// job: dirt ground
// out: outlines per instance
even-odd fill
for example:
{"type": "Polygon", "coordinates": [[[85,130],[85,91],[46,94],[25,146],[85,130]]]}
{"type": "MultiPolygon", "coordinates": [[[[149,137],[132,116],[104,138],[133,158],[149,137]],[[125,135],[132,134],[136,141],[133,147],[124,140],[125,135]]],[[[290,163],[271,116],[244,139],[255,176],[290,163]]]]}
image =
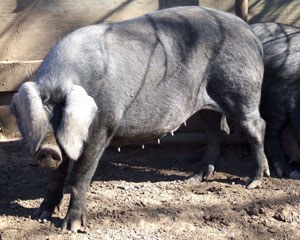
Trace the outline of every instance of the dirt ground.
{"type": "Polygon", "coordinates": [[[145,146],[144,150],[137,147],[122,148],[121,154],[114,148],[109,148],[101,161],[87,195],[88,201],[88,227],[80,233],[74,234],[66,232],[62,233],[59,228],[67,207],[69,196],[67,186],[62,211],[56,214],[48,221],[38,221],[31,218],[32,211],[38,207],[42,200],[51,172],[37,168],[23,147],[21,141],[0,142],[0,240],[13,239],[46,239],[50,240],[73,239],[146,239],[153,240],[194,239],[300,239],[300,181],[284,179],[279,179],[273,176],[264,180],[264,184],[260,189],[248,190],[243,187],[251,171],[251,166],[246,147],[231,146],[224,150],[213,179],[206,182],[198,183],[186,181],[198,164],[203,155],[203,149],[198,146],[145,146]]]}

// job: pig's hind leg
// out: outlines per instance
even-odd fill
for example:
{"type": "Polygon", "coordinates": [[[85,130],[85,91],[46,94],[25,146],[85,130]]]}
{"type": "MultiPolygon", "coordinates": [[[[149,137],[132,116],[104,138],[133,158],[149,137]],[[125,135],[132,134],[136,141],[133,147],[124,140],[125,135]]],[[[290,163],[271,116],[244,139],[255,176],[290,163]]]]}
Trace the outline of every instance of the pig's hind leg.
{"type": "MultiPolygon", "coordinates": [[[[299,151],[300,135],[300,106],[297,105],[293,112],[290,115],[290,121],[292,126],[292,130],[295,135],[296,135],[296,139],[293,140],[296,141],[291,144],[295,144],[294,150],[293,148],[291,153],[291,155],[296,154],[297,150],[299,151]]],[[[300,174],[299,170],[295,167],[291,166],[288,176],[289,177],[293,179],[300,179],[300,174]]],[[[291,132],[290,134],[292,134],[291,132]]]]}
{"type": "MultiPolygon", "coordinates": [[[[268,162],[264,152],[264,143],[265,127],[266,125],[264,120],[258,115],[258,118],[253,119],[249,120],[245,120],[235,121],[238,127],[239,126],[246,137],[250,146],[255,170],[254,177],[248,181],[247,186],[248,189],[259,187],[262,183],[263,176],[264,172],[268,177],[270,174],[268,162]]],[[[248,118],[243,118],[246,119],[248,118]]]]}
{"type": "MultiPolygon", "coordinates": [[[[293,167],[289,164],[287,159],[285,156],[283,147],[280,140],[283,135],[282,134],[284,127],[288,122],[287,118],[287,113],[283,112],[283,110],[274,112],[269,109],[263,105],[263,109],[267,109],[262,112],[267,124],[266,128],[265,143],[266,152],[271,163],[275,169],[276,173],[278,177],[282,177],[284,175],[291,178],[296,178],[298,174],[293,167]]],[[[293,129],[296,127],[293,123],[293,116],[290,116],[290,119],[293,129]]],[[[283,106],[282,104],[278,106],[283,106]]]]}

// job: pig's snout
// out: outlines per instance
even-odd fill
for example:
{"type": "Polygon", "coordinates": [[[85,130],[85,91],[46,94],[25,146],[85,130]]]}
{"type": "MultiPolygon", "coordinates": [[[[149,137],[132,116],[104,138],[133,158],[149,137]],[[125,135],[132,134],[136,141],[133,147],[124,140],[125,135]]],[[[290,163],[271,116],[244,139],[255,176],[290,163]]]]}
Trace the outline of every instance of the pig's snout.
{"type": "Polygon", "coordinates": [[[50,147],[43,147],[37,152],[36,157],[37,160],[40,167],[47,169],[54,169],[58,168],[62,161],[62,157],[61,153],[59,149],[55,148],[57,146],[52,146],[50,147]]]}
{"type": "Polygon", "coordinates": [[[36,160],[38,161],[38,165],[43,168],[48,169],[55,169],[59,167],[63,159],[62,158],[62,154],[54,136],[53,132],[50,132],[43,141],[42,140],[41,146],[35,156],[36,160]]]}

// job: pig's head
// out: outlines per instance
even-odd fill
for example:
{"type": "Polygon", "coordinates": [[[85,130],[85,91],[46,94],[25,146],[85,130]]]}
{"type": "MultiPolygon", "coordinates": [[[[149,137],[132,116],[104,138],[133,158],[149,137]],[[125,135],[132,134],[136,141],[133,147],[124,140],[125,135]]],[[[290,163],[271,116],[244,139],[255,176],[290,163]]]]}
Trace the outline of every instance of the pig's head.
{"type": "Polygon", "coordinates": [[[11,110],[16,118],[18,126],[28,149],[31,154],[37,161],[39,166],[49,169],[55,169],[59,167],[63,160],[62,154],[63,150],[67,157],[73,160],[77,160],[81,154],[83,149],[83,144],[86,140],[88,136],[88,129],[94,118],[97,110],[97,107],[93,99],[86,92],[81,86],[73,85],[69,90],[64,97],[64,102],[60,105],[64,109],[60,109],[62,113],[57,126],[53,126],[51,119],[53,107],[49,108],[45,106],[41,97],[38,85],[34,82],[27,82],[22,85],[17,93],[13,97],[11,105],[11,110]]]}

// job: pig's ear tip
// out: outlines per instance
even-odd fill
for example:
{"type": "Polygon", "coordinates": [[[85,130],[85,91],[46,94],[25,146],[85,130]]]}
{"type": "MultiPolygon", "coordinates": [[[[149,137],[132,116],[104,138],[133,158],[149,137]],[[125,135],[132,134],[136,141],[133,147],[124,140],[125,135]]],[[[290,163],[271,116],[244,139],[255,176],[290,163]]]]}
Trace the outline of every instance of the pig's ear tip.
{"type": "Polygon", "coordinates": [[[64,130],[62,130],[58,132],[57,136],[57,140],[64,150],[66,154],[71,160],[76,161],[80,156],[82,152],[82,140],[79,138],[77,138],[81,136],[74,137],[74,135],[72,139],[70,139],[68,134],[66,134],[64,130]]]}

